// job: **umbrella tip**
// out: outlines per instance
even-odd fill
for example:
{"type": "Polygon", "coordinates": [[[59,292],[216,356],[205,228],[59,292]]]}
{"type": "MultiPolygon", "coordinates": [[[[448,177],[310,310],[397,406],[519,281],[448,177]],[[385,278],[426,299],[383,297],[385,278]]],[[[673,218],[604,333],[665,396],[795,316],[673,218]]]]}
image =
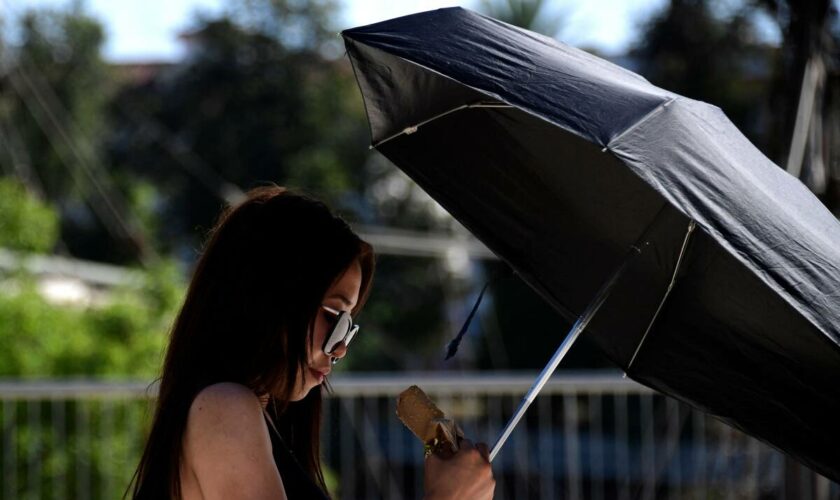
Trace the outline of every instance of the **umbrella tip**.
{"type": "Polygon", "coordinates": [[[445,356],[444,361],[447,361],[455,356],[456,352],[457,353],[461,338],[454,338],[447,346],[447,351],[445,356]]]}

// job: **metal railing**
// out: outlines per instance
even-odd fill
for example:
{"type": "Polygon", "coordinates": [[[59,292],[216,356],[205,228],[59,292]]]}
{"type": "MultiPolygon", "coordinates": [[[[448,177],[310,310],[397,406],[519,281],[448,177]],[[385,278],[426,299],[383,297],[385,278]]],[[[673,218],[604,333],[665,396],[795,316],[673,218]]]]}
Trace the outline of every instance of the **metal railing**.
{"type": "MultiPolygon", "coordinates": [[[[636,499],[663,498],[803,499],[840,500],[840,487],[771,448],[680,403],[612,373],[555,374],[492,465],[497,481],[497,498],[636,499]]],[[[111,499],[121,497],[139,458],[156,388],[145,383],[115,383],[90,381],[0,382],[0,499],[111,499]]],[[[413,374],[339,374],[332,385],[333,392],[326,402],[322,448],[329,483],[335,498],[420,498],[422,490],[423,466],[422,446],[395,416],[395,395],[413,383],[421,386],[447,414],[455,418],[471,439],[492,443],[532,382],[534,374],[503,373],[466,375],[417,373],[413,374]]]]}

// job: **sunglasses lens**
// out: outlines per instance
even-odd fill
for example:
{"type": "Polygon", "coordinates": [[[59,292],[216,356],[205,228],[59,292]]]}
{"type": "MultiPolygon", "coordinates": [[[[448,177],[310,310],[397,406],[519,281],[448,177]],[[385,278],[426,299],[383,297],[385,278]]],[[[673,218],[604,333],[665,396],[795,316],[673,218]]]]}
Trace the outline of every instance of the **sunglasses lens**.
{"type": "Polygon", "coordinates": [[[351,342],[358,331],[359,329],[359,325],[352,325],[352,326],[350,330],[344,340],[345,345],[348,346],[351,342]]]}
{"type": "Polygon", "coordinates": [[[346,339],[348,335],[349,331],[352,327],[352,321],[349,315],[345,313],[341,313],[338,317],[333,328],[325,342],[323,350],[326,354],[331,354],[338,343],[346,339]]]}

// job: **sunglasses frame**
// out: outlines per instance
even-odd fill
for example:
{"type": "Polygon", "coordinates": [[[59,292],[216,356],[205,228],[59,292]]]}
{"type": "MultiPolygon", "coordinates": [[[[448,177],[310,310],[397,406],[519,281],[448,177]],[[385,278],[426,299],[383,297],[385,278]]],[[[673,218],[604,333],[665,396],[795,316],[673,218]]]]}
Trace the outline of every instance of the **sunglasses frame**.
{"type": "Polygon", "coordinates": [[[326,336],[323,344],[321,347],[323,352],[327,355],[332,357],[332,363],[336,364],[339,358],[332,356],[335,351],[335,347],[342,343],[347,347],[358,332],[360,328],[358,324],[353,323],[352,317],[349,312],[337,310],[325,305],[321,305],[321,308],[335,316],[335,323],[326,336]],[[328,351],[327,347],[335,334],[344,317],[346,317],[350,326],[340,339],[336,339],[333,344],[333,349],[328,351]]]}

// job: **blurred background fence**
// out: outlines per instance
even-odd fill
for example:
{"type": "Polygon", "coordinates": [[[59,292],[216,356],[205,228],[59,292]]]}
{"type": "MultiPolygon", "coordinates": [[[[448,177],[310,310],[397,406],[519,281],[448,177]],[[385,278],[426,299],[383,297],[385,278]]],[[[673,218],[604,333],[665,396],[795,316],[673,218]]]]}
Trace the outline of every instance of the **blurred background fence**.
{"type": "MultiPolygon", "coordinates": [[[[710,417],[609,371],[555,375],[494,462],[498,498],[635,499],[660,498],[802,499],[833,500],[840,498],[840,487],[771,448],[710,417]]],[[[17,381],[0,383],[0,421],[2,425],[2,480],[0,499],[111,499],[122,497],[140,454],[155,388],[145,383],[121,383],[78,381],[34,382],[17,381]]],[[[423,447],[395,417],[395,396],[411,384],[420,384],[448,415],[455,417],[470,438],[492,443],[534,378],[532,373],[460,374],[345,374],[333,383],[333,393],[326,405],[322,449],[334,498],[420,498],[422,490],[423,447]]]]}

